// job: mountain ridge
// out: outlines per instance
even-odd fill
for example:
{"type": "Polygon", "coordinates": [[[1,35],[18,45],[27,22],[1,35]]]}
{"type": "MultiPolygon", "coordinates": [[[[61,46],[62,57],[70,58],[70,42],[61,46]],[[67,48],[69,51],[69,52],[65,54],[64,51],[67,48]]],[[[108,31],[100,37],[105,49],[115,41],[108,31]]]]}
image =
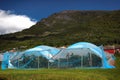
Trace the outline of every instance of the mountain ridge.
{"type": "Polygon", "coordinates": [[[51,15],[47,18],[44,18],[28,29],[26,29],[20,32],[10,34],[2,35],[0,37],[0,42],[4,41],[3,42],[5,43],[1,43],[2,47],[1,45],[0,48],[2,49],[6,48],[11,47],[28,46],[27,48],[29,48],[38,45],[45,44],[43,45],[58,46],[69,45],[73,43],[81,41],[85,41],[94,43],[98,45],[102,44],[105,45],[112,44],[110,45],[116,44],[120,44],[120,40],[119,38],[120,32],[119,27],[120,29],[120,10],[108,11],[88,11],[70,10],[65,10],[51,15]],[[2,45],[3,46],[5,47],[3,48],[2,45]],[[13,44],[14,42],[14,46],[13,44]],[[6,43],[7,45],[6,47],[6,43]]]}

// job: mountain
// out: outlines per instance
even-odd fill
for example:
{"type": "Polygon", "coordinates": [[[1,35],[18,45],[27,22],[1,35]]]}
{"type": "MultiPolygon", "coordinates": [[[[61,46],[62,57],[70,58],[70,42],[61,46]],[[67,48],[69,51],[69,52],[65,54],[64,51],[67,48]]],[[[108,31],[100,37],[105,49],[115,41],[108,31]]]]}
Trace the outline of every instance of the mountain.
{"type": "Polygon", "coordinates": [[[99,45],[108,45],[116,44],[116,45],[120,44],[120,10],[108,11],[88,11],[70,10],[65,10],[51,15],[47,18],[45,18],[36,23],[36,24],[28,29],[26,29],[20,32],[10,34],[2,35],[0,37],[0,50],[4,50],[16,47],[20,49],[24,47],[26,50],[26,48],[30,48],[39,45],[43,45],[56,46],[56,47],[65,45],[69,45],[77,42],[84,41],[90,42],[99,45]]]}

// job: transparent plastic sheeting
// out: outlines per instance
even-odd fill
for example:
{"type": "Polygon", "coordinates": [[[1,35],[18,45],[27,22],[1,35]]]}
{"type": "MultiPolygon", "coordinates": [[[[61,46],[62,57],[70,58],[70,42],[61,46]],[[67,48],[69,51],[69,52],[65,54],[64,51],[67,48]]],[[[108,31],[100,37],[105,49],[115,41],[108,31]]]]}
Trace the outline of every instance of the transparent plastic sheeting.
{"type": "Polygon", "coordinates": [[[39,57],[40,59],[42,57],[43,60],[47,60],[51,59],[53,55],[57,54],[60,50],[56,48],[48,46],[41,45],[43,46],[38,46],[34,48],[32,48],[22,52],[8,52],[4,53],[3,58],[4,58],[2,62],[1,68],[3,69],[12,68],[31,68],[29,67],[34,68],[38,67],[40,66],[36,66],[40,61],[39,57]],[[38,60],[39,58],[39,62],[38,60]]]}
{"type": "Polygon", "coordinates": [[[52,67],[57,68],[81,68],[79,67],[84,68],[88,67],[88,68],[92,67],[96,68],[94,67],[98,68],[102,68],[102,58],[97,55],[92,51],[88,48],[79,48],[73,49],[75,48],[71,49],[64,49],[58,54],[53,57],[54,62],[51,62],[50,65],[51,69],[52,67]]]}
{"type": "Polygon", "coordinates": [[[97,55],[102,58],[102,67],[105,68],[114,68],[114,66],[110,65],[108,62],[106,54],[104,51],[102,46],[98,47],[95,45],[91,43],[85,42],[80,42],[76,43],[68,47],[68,49],[75,48],[88,48],[92,51],[97,55]]]}
{"type": "MultiPolygon", "coordinates": [[[[48,46],[43,46],[45,45],[35,47],[22,52],[8,52],[4,53],[3,58],[2,64],[1,67],[3,70],[9,68],[18,69],[22,69],[45,68],[82,68],[80,67],[85,68],[114,68],[114,66],[110,65],[108,61],[108,59],[102,48],[102,45],[101,47],[97,47],[96,45],[86,42],[80,42],[72,45],[67,48],[63,49],[56,48],[48,46]]],[[[112,56],[110,56],[113,60],[112,56]]]]}

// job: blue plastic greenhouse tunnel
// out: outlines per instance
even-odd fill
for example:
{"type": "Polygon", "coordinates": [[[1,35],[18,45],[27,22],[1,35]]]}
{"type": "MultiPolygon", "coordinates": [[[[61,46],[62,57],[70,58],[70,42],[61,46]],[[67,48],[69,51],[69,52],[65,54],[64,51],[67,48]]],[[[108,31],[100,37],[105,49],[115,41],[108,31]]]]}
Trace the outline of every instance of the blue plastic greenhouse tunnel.
{"type": "Polygon", "coordinates": [[[21,52],[18,51],[14,52],[6,52],[3,54],[3,58],[1,66],[2,70],[9,69],[31,69],[48,68],[65,68],[63,69],[70,68],[104,68],[106,69],[111,68],[115,68],[115,66],[110,64],[110,60],[114,60],[113,55],[109,55],[109,57],[108,59],[108,54],[105,53],[102,46],[99,47],[91,43],[85,42],[79,42],[74,44],[73,44],[69,46],[66,48],[57,48],[43,45],[32,48],[21,52]]]}

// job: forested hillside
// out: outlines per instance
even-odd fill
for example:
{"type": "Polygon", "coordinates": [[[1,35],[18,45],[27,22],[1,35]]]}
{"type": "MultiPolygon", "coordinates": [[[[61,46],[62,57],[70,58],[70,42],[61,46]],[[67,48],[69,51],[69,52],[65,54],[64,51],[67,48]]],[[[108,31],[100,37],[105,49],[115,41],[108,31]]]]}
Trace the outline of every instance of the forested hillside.
{"type": "Polygon", "coordinates": [[[45,18],[41,20],[35,25],[31,27],[20,32],[10,34],[2,35],[0,37],[0,50],[7,50],[15,47],[20,49],[20,48],[25,46],[25,50],[27,48],[30,48],[39,45],[59,46],[68,45],[78,42],[83,41],[81,42],[85,41],[93,43],[97,45],[114,45],[112,44],[119,45],[120,43],[120,10],[112,11],[83,11],[71,10],[68,10],[57,13],[55,13],[51,15],[47,18],[45,18]]]}

